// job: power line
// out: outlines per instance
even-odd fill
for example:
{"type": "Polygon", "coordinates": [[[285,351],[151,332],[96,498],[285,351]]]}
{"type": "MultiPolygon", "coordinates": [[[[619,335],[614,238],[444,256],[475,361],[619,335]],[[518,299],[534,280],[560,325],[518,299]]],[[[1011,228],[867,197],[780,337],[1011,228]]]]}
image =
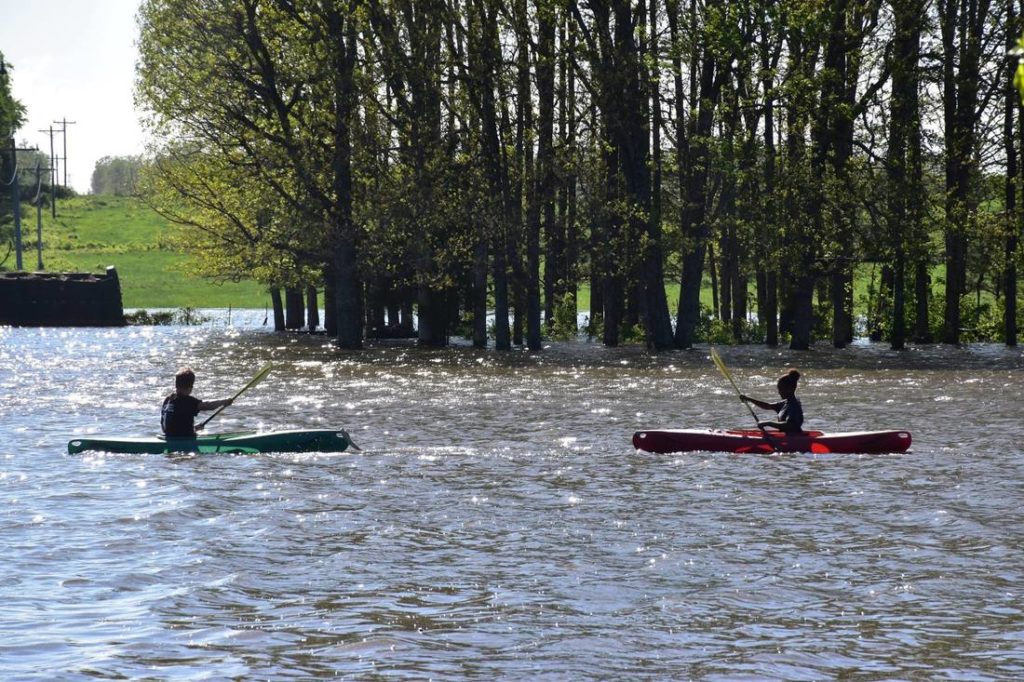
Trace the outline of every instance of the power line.
{"type": "Polygon", "coordinates": [[[42,168],[37,159],[35,171],[36,179],[36,196],[35,198],[37,218],[37,270],[40,271],[44,270],[42,255],[42,246],[43,248],[42,236],[42,171],[52,171],[52,168],[42,168]]]}
{"type": "Polygon", "coordinates": [[[64,164],[63,169],[63,185],[66,189],[68,186],[67,173],[67,126],[69,125],[76,124],[76,121],[67,121],[65,116],[61,121],[54,121],[54,123],[59,123],[63,126],[59,132],[63,135],[63,151],[64,155],[62,160],[64,164]]]}
{"type": "Polygon", "coordinates": [[[11,137],[6,148],[0,149],[0,153],[10,153],[10,158],[12,171],[11,194],[15,228],[16,269],[20,271],[23,267],[22,252],[22,235],[20,203],[20,182],[18,176],[18,170],[17,151],[33,151],[38,152],[38,148],[18,148],[11,137]]]}
{"type": "Polygon", "coordinates": [[[45,128],[38,131],[49,134],[50,142],[50,171],[51,199],[52,217],[56,219],[56,193],[55,188],[56,184],[57,166],[54,150],[53,137],[56,132],[52,126],[47,130],[45,128]]]}

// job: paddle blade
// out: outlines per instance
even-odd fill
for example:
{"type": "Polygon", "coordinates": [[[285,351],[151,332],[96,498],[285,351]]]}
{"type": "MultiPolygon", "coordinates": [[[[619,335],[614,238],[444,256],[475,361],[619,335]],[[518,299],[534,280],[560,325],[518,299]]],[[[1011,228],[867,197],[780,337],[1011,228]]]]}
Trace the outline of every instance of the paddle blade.
{"type": "Polygon", "coordinates": [[[246,391],[264,380],[273,369],[273,364],[268,364],[261,369],[250,381],[246,386],[245,386],[236,394],[236,398],[246,391]]]}
{"type": "MultiPolygon", "coordinates": [[[[252,387],[259,383],[267,377],[273,368],[273,364],[268,364],[261,369],[249,382],[232,397],[232,402],[237,399],[245,392],[252,387]]],[[[202,429],[210,421],[224,410],[226,405],[219,408],[205,420],[198,425],[196,429],[202,429]]]]}
{"type": "Polygon", "coordinates": [[[735,383],[728,369],[718,353],[716,348],[712,346],[710,350],[712,359],[722,374],[729,382],[737,393],[737,395],[741,393],[738,387],[735,383]]]}
{"type": "Polygon", "coordinates": [[[731,381],[731,376],[729,373],[716,348],[712,346],[710,350],[712,360],[716,365],[723,375],[731,381]]]}

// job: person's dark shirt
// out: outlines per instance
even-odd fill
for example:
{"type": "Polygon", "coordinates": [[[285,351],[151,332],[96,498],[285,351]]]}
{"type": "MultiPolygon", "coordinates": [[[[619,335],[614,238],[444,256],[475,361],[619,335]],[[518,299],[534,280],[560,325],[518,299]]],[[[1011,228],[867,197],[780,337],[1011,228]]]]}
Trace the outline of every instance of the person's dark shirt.
{"type": "Polygon", "coordinates": [[[778,414],[779,423],[783,426],[779,429],[785,432],[801,432],[804,416],[801,403],[797,397],[793,397],[773,404],[772,407],[778,414]]]}
{"type": "Polygon", "coordinates": [[[192,437],[196,436],[194,421],[199,412],[200,401],[191,396],[172,394],[165,399],[162,407],[161,424],[164,434],[169,437],[192,437]]]}

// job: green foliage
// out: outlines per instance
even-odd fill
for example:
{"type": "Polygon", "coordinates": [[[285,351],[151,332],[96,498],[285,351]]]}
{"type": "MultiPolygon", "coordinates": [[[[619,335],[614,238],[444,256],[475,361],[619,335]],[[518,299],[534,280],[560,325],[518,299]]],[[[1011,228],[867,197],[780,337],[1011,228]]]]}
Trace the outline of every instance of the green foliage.
{"type": "Polygon", "coordinates": [[[642,325],[638,324],[634,325],[624,325],[620,332],[620,341],[625,344],[638,343],[643,343],[645,340],[645,331],[642,325]]]}
{"type": "MultiPolygon", "coordinates": [[[[9,148],[14,141],[14,134],[22,126],[25,116],[25,108],[19,101],[13,98],[11,91],[11,82],[13,66],[7,63],[2,52],[0,52],[0,114],[0,148],[9,148]]],[[[12,256],[14,234],[13,207],[8,189],[15,172],[9,153],[0,153],[0,268],[4,267],[7,262],[12,256]]]]}
{"type": "Polygon", "coordinates": [[[559,340],[575,340],[578,336],[579,332],[576,297],[572,294],[567,292],[554,304],[554,319],[549,331],[551,338],[559,340]]]}
{"type": "Polygon", "coordinates": [[[763,324],[759,324],[744,320],[739,323],[739,338],[734,333],[734,322],[721,320],[715,317],[711,308],[702,303],[700,320],[696,330],[697,341],[718,345],[744,344],[761,342],[764,338],[763,324]]]}
{"type": "Polygon", "coordinates": [[[143,159],[139,156],[112,157],[106,156],[98,160],[95,165],[91,181],[91,192],[95,195],[137,196],[139,187],[139,179],[143,166],[143,159]]]}
{"type": "Polygon", "coordinates": [[[277,285],[296,285],[319,281],[330,259],[332,228],[344,222],[338,214],[350,208],[335,199],[336,148],[328,143],[337,104],[332,60],[340,37],[327,25],[337,8],[306,2],[264,5],[250,15],[246,3],[232,1],[213,6],[188,0],[153,0],[142,3],[138,95],[151,109],[150,127],[160,151],[142,178],[142,188],[152,207],[181,228],[175,244],[197,254],[197,272],[225,281],[249,277],[277,285]]]}
{"type": "MultiPolygon", "coordinates": [[[[0,51],[0,85],[0,142],[5,148],[8,140],[13,138],[15,133],[24,123],[26,112],[24,105],[13,97],[11,90],[11,83],[14,66],[5,61],[4,54],[0,51]]],[[[10,178],[3,178],[4,185],[10,178]]]]}
{"type": "Polygon", "coordinates": [[[709,315],[702,314],[700,323],[697,328],[697,340],[715,345],[724,345],[734,343],[730,326],[727,322],[717,319],[709,315]]]}
{"type": "Polygon", "coordinates": [[[134,311],[124,314],[128,325],[147,326],[176,325],[181,326],[196,326],[204,324],[211,319],[203,315],[193,308],[186,307],[174,310],[150,312],[144,309],[134,311]]]}
{"type": "Polygon", "coordinates": [[[1024,53],[1024,35],[1017,42],[1015,47],[1009,51],[1009,55],[1017,58],[1018,62],[1017,66],[1014,72],[1013,83],[1021,97],[1022,102],[1024,102],[1024,60],[1020,60],[1024,53]]]}
{"type": "MultiPolygon", "coordinates": [[[[987,118],[972,147],[942,159],[940,131],[902,129],[908,169],[919,159],[920,180],[893,180],[887,148],[893,119],[892,64],[900,6],[798,0],[782,3],[664,2],[651,17],[644,3],[503,3],[490,0],[452,5],[304,0],[285,2],[143,0],[140,11],[138,99],[148,110],[157,153],[138,182],[96,178],[111,193],[141,191],[158,213],[178,227],[146,242],[154,251],[191,253],[187,269],[227,283],[249,278],[282,286],[322,282],[339,257],[362,285],[409,299],[416,290],[472,301],[476,275],[486,266],[493,286],[495,255],[500,252],[518,305],[538,276],[533,236],[543,223],[541,253],[560,262],[558,275],[615,276],[625,297],[638,295],[650,254],[661,254],[672,300],[679,300],[679,271],[685,255],[708,247],[739,276],[741,288],[766,270],[788,279],[804,275],[820,281],[870,260],[891,265],[898,253],[935,263],[944,248],[943,229],[965,237],[967,284],[990,296],[1008,233],[1001,228],[1000,176],[987,165],[996,156],[987,118]],[[946,217],[945,161],[975,158],[969,191],[946,217]],[[654,174],[650,146],[653,130],[661,131],[661,225],[649,230],[654,174]],[[571,189],[575,253],[548,254],[563,236],[547,222],[567,213],[571,189]],[[553,65],[540,28],[554,23],[560,32],[553,65]],[[556,121],[540,90],[554,67],[556,121]],[[905,188],[912,195],[899,215],[889,200],[905,188]],[[665,103],[659,128],[652,119],[654,101],[665,103]],[[657,18],[660,44],[644,33],[657,18]],[[554,128],[553,169],[545,132],[554,128]],[[539,205],[553,195],[558,203],[554,212],[539,205]],[[635,94],[639,107],[620,106],[635,94]]],[[[704,310],[696,337],[723,342],[761,339],[759,329],[717,322],[704,310]]],[[[888,330],[889,300],[859,277],[857,305],[875,329],[888,330]]],[[[980,101],[999,102],[991,74],[1004,67],[1002,47],[986,47],[982,72],[961,78],[981,84],[980,101]]],[[[129,246],[70,234],[57,248],[106,254],[129,246]]],[[[552,335],[568,338],[576,333],[565,296],[556,302],[552,335]]],[[[832,316],[828,304],[818,301],[815,335],[828,339],[832,316]]],[[[919,87],[924,112],[941,109],[940,87],[919,87]]],[[[921,43],[942,52],[935,21],[927,21],[921,43]]],[[[965,314],[981,330],[990,316],[977,301],[965,314]]],[[[106,159],[101,168],[109,176],[131,177],[118,160],[106,159]]],[[[1000,8],[983,23],[992,32],[1006,21],[1000,8]]],[[[463,310],[446,315],[470,329],[463,310]]],[[[641,340],[644,334],[624,329],[621,340],[641,340]]]]}

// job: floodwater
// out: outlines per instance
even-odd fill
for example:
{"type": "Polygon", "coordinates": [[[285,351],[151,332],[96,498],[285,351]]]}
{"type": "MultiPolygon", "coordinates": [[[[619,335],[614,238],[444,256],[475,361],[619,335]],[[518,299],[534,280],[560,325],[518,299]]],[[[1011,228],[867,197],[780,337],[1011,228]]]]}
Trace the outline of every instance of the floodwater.
{"type": "Polygon", "coordinates": [[[650,455],[633,450],[630,435],[641,427],[750,427],[749,415],[702,348],[651,356],[637,348],[609,349],[590,343],[553,344],[538,354],[382,345],[357,353],[339,352],[321,337],[273,335],[257,325],[100,329],[0,329],[0,679],[129,679],[465,678],[484,679],[1024,679],[1024,429],[1024,354],[1001,346],[929,347],[895,353],[873,344],[800,353],[754,346],[719,349],[743,391],[769,399],[778,374],[790,364],[800,367],[807,428],[826,430],[908,429],[915,439],[906,455],[650,455]],[[272,375],[213,421],[208,430],[346,428],[363,452],[202,456],[66,454],[66,441],[82,434],[147,434],[157,430],[159,404],[181,364],[196,369],[198,398],[226,398],[268,361],[277,366],[272,375]]]}

